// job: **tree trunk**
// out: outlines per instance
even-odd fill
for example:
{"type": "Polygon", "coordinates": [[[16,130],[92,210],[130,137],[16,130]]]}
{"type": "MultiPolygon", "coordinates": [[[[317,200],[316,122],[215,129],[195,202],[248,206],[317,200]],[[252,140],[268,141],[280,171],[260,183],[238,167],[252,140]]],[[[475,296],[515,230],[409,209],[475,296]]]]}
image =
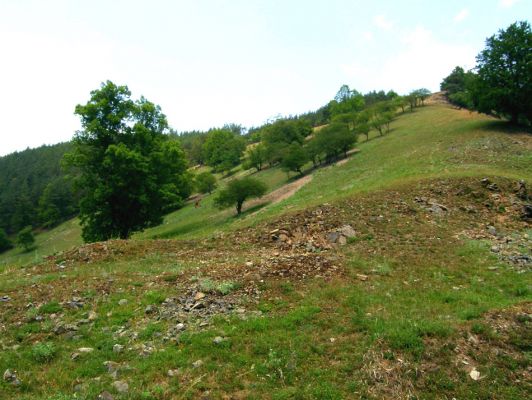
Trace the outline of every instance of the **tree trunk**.
{"type": "Polygon", "coordinates": [[[242,206],[243,202],[239,202],[241,201],[237,202],[236,208],[237,212],[237,215],[240,215],[242,211],[242,206]]]}

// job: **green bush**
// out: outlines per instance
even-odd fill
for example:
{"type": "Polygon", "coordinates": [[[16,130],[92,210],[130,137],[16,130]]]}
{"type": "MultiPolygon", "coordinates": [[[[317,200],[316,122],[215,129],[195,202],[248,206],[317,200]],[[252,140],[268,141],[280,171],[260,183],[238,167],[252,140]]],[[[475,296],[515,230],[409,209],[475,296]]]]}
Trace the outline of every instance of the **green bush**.
{"type": "Polygon", "coordinates": [[[49,362],[54,359],[57,353],[57,349],[55,347],[52,343],[47,342],[45,343],[38,343],[33,346],[31,351],[32,357],[36,362],[41,363],[45,363],[49,362]]]}

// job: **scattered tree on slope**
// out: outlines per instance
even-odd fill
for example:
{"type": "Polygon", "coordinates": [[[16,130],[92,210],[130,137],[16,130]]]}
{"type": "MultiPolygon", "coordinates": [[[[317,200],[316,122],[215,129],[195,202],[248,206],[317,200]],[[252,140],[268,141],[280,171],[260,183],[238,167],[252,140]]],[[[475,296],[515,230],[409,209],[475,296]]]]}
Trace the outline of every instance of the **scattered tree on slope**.
{"type": "Polygon", "coordinates": [[[159,107],[143,98],[137,101],[132,101],[130,92],[126,86],[118,86],[108,80],[97,90],[91,92],[91,98],[87,104],[76,106],[76,113],[81,119],[82,129],[74,137],[74,150],[67,158],[69,164],[78,168],[81,174],[78,183],[86,189],[80,204],[80,216],[83,239],[90,242],[109,239],[114,237],[127,238],[134,232],[160,223],[165,212],[181,206],[190,193],[192,181],[187,171],[187,162],[179,143],[164,134],[169,130],[166,118],[159,107]]]}
{"type": "Polygon", "coordinates": [[[255,197],[260,197],[266,193],[267,189],[266,185],[262,182],[253,178],[248,177],[240,179],[234,179],[228,183],[227,187],[220,191],[214,201],[218,207],[223,208],[231,206],[235,206],[238,215],[240,215],[242,211],[242,205],[247,199],[255,197]]]}

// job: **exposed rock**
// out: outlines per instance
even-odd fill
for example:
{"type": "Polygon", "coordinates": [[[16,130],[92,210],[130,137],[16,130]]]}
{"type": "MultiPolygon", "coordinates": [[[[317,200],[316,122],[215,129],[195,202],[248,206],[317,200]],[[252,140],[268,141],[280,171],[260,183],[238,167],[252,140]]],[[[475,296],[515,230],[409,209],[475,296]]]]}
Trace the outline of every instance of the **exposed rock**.
{"type": "Polygon", "coordinates": [[[54,327],[53,331],[56,335],[60,335],[69,332],[75,332],[79,330],[78,326],[74,324],[66,324],[60,323],[54,327]]]}
{"type": "Polygon", "coordinates": [[[116,353],[122,353],[122,352],[124,348],[124,346],[120,344],[115,344],[113,347],[113,352],[116,353]]]}
{"type": "Polygon", "coordinates": [[[203,361],[202,360],[198,360],[194,362],[193,361],[192,367],[196,369],[201,367],[203,365],[203,361]]]}
{"type": "Polygon", "coordinates": [[[180,375],[181,373],[180,369],[171,369],[167,371],[167,375],[170,377],[175,377],[180,375]]]}
{"type": "Polygon", "coordinates": [[[116,381],[112,384],[113,386],[117,392],[122,393],[127,393],[129,389],[129,386],[127,382],[123,381],[116,381]]]}
{"type": "Polygon", "coordinates": [[[476,368],[473,368],[470,372],[469,374],[470,378],[476,381],[480,379],[480,375],[479,371],[476,370],[476,368]]]}
{"type": "Polygon", "coordinates": [[[148,305],[145,309],[145,313],[148,314],[152,314],[156,311],[156,307],[152,305],[148,305]]]}
{"type": "Polygon", "coordinates": [[[89,347],[83,347],[76,350],[80,353],[89,353],[94,351],[94,349],[89,347]]]}
{"type": "Polygon", "coordinates": [[[368,276],[363,274],[358,274],[356,275],[358,280],[365,281],[369,280],[368,279],[368,276]]]}
{"type": "Polygon", "coordinates": [[[15,372],[9,369],[8,369],[4,372],[3,376],[3,380],[15,386],[19,386],[21,383],[21,382],[18,378],[15,372]]]}
{"type": "Polygon", "coordinates": [[[105,391],[98,395],[97,400],[114,400],[114,398],[109,392],[105,391]]]}
{"type": "Polygon", "coordinates": [[[82,308],[84,307],[84,303],[81,298],[77,297],[73,297],[70,301],[66,303],[70,308],[77,309],[82,308]]]}
{"type": "Polygon", "coordinates": [[[194,296],[194,300],[197,301],[198,301],[206,297],[205,293],[201,292],[197,292],[194,296]]]}
{"type": "Polygon", "coordinates": [[[488,185],[487,184],[487,189],[491,191],[497,192],[501,191],[500,190],[497,184],[496,183],[492,183],[488,185]]]}
{"type": "Polygon", "coordinates": [[[219,345],[225,341],[225,338],[224,338],[220,336],[216,336],[213,340],[213,344],[218,345],[219,345]]]}
{"type": "Polygon", "coordinates": [[[120,299],[118,303],[120,306],[124,306],[124,305],[128,304],[128,300],[126,299],[120,299]]]}
{"type": "Polygon", "coordinates": [[[354,229],[351,225],[344,225],[337,231],[347,238],[351,238],[356,237],[356,232],[354,229]]]}
{"type": "Polygon", "coordinates": [[[92,311],[89,311],[87,319],[90,321],[94,321],[98,318],[98,314],[94,311],[90,310],[92,311]]]}
{"type": "Polygon", "coordinates": [[[517,197],[524,201],[528,201],[528,193],[526,185],[526,183],[524,180],[520,180],[517,184],[517,189],[516,191],[517,197]]]}
{"type": "Polygon", "coordinates": [[[490,224],[487,228],[488,231],[491,235],[496,236],[498,235],[497,229],[493,226],[491,225],[490,224]]]}
{"type": "Polygon", "coordinates": [[[108,373],[114,378],[116,379],[122,367],[119,363],[112,361],[106,361],[102,364],[106,367],[108,373]]]}
{"type": "Polygon", "coordinates": [[[326,237],[329,242],[332,243],[336,243],[340,237],[341,235],[339,232],[335,231],[333,232],[331,232],[327,233],[326,237]]]}
{"type": "Polygon", "coordinates": [[[5,295],[1,297],[0,298],[0,302],[7,302],[11,300],[11,298],[9,296],[5,295]]]}
{"type": "Polygon", "coordinates": [[[521,219],[526,220],[532,220],[532,204],[525,204],[523,207],[522,213],[521,215],[521,219]]]}

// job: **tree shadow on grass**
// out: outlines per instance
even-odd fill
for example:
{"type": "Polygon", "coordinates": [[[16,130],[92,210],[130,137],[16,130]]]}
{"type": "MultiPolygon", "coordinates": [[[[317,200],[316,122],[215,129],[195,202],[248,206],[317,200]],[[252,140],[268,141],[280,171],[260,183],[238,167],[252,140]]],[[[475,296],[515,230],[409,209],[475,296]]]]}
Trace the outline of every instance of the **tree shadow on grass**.
{"type": "Polygon", "coordinates": [[[502,132],[510,135],[523,134],[532,135],[532,127],[525,127],[527,126],[513,124],[508,121],[502,120],[495,120],[484,123],[478,129],[490,132],[502,132]]]}
{"type": "Polygon", "coordinates": [[[244,218],[249,215],[254,213],[265,207],[271,203],[270,201],[266,201],[266,202],[255,205],[249,208],[244,210],[240,215],[233,215],[232,218],[236,219],[240,219],[244,218]]]}

